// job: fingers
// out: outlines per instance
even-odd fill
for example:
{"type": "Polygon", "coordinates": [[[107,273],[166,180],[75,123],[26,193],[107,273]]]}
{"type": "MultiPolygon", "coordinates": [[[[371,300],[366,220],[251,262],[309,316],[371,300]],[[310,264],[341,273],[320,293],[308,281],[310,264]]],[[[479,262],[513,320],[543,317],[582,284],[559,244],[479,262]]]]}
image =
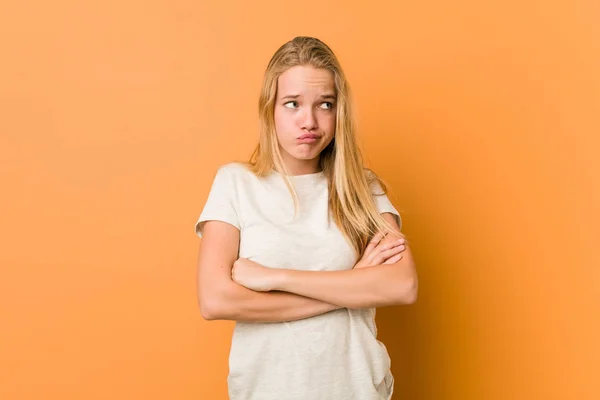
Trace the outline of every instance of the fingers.
{"type": "Polygon", "coordinates": [[[380,243],[384,236],[384,234],[380,232],[379,232],[375,234],[371,240],[370,239],[369,245],[373,245],[375,246],[380,243]]]}
{"type": "Polygon", "coordinates": [[[383,244],[378,245],[377,247],[377,251],[382,252],[394,248],[398,246],[403,246],[405,242],[406,241],[402,238],[397,240],[383,244]]]}
{"type": "Polygon", "coordinates": [[[383,242],[383,238],[387,235],[379,232],[369,241],[361,260],[361,265],[368,266],[373,266],[383,264],[392,264],[397,262],[403,257],[401,253],[405,250],[405,239],[403,238],[393,241],[387,241],[383,242]]]}
{"type": "Polygon", "coordinates": [[[381,240],[384,236],[381,232],[377,232],[374,236],[369,242],[365,250],[364,255],[368,256],[375,247],[379,244],[381,240]]]}
{"type": "Polygon", "coordinates": [[[386,260],[383,264],[393,264],[399,261],[403,258],[403,254],[400,253],[386,260]]]}
{"type": "MultiPolygon", "coordinates": [[[[381,246],[377,246],[381,249],[375,249],[373,256],[373,258],[376,264],[381,264],[405,250],[404,240],[400,238],[400,240],[393,242],[381,246]]],[[[397,260],[393,262],[397,262],[397,260]]]]}

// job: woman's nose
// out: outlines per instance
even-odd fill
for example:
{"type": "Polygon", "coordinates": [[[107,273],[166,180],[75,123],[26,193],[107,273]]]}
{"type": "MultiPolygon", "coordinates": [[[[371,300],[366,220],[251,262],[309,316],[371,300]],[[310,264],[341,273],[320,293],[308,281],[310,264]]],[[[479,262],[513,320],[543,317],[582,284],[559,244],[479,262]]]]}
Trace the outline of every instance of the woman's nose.
{"type": "Polygon", "coordinates": [[[303,114],[301,122],[302,124],[302,129],[311,130],[317,128],[317,122],[315,114],[313,109],[311,108],[307,108],[303,114]]]}

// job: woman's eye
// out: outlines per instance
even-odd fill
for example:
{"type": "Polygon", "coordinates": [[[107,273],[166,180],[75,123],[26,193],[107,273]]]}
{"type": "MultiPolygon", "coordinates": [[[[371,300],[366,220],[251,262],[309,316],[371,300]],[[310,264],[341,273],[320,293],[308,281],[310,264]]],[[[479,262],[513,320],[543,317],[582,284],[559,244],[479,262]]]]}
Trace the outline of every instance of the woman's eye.
{"type": "Polygon", "coordinates": [[[322,102],[321,108],[323,108],[327,110],[329,110],[333,108],[333,103],[329,102],[324,102],[323,104],[322,102]]]}
{"type": "Polygon", "coordinates": [[[284,103],[284,107],[288,108],[292,108],[292,109],[297,107],[298,103],[295,101],[290,101],[286,103],[284,103]]]}

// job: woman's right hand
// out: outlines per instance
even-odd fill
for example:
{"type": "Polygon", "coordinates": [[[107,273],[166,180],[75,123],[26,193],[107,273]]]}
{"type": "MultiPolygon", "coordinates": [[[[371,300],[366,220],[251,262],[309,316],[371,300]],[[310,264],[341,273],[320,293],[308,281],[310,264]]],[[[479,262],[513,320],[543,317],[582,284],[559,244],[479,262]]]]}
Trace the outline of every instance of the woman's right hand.
{"type": "Polygon", "coordinates": [[[402,257],[402,253],[405,249],[404,242],[405,242],[404,238],[399,238],[391,242],[383,240],[384,236],[382,233],[377,233],[369,242],[362,257],[354,267],[355,268],[361,268],[370,267],[382,264],[392,264],[398,262],[402,257]]]}

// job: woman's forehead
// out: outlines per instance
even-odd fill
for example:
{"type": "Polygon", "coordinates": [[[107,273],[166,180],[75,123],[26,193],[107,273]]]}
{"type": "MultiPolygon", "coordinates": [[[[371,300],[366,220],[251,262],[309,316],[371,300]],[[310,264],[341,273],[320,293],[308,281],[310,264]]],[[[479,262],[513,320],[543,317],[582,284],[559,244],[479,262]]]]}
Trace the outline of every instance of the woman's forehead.
{"type": "Polygon", "coordinates": [[[334,77],[332,71],[322,68],[316,68],[309,66],[296,66],[290,68],[280,75],[278,79],[278,91],[282,96],[289,95],[301,95],[305,92],[335,93],[334,77]]]}

